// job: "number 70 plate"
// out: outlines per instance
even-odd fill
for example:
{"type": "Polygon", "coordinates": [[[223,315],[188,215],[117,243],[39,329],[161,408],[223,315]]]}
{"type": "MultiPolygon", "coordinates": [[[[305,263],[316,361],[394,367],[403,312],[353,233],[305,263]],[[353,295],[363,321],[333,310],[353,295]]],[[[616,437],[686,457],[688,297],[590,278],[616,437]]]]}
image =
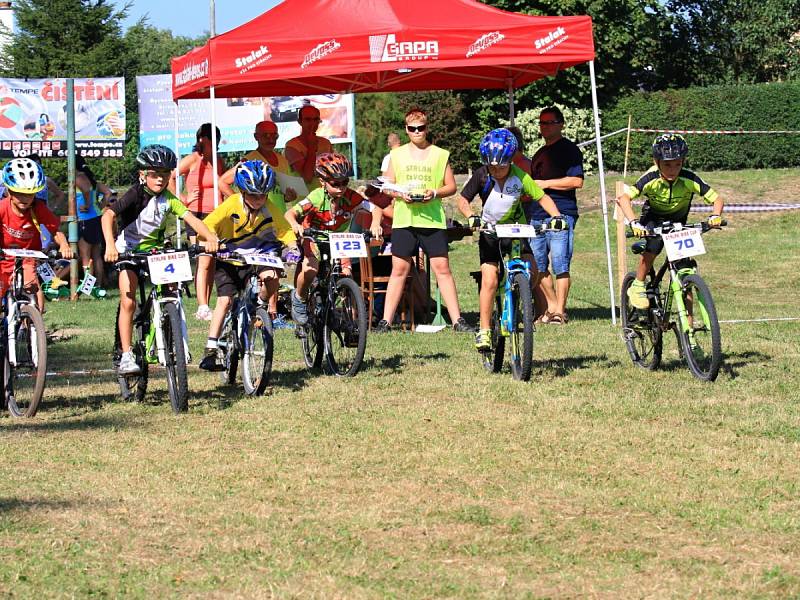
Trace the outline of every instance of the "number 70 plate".
{"type": "Polygon", "coordinates": [[[701,255],[706,253],[700,230],[695,228],[688,228],[662,235],[669,260],[674,261],[694,256],[701,255]]]}

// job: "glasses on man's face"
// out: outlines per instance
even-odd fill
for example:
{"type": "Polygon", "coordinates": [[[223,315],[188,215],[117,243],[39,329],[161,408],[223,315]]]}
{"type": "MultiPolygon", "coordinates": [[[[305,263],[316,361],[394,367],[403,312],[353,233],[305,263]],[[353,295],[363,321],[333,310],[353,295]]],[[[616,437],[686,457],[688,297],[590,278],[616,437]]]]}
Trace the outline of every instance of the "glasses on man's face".
{"type": "Polygon", "coordinates": [[[421,125],[416,125],[418,126],[411,125],[407,125],[406,127],[407,131],[412,133],[417,132],[423,132],[425,131],[427,126],[425,124],[421,125]]]}
{"type": "Polygon", "coordinates": [[[540,120],[538,125],[554,125],[559,124],[562,122],[558,120],[540,120]]]}
{"type": "Polygon", "coordinates": [[[345,178],[343,179],[329,179],[325,180],[328,185],[333,188],[339,189],[346,188],[349,183],[349,178],[345,178]]]}
{"type": "Polygon", "coordinates": [[[156,179],[168,179],[171,175],[171,170],[163,169],[157,170],[148,170],[146,174],[149,177],[156,179]]]}

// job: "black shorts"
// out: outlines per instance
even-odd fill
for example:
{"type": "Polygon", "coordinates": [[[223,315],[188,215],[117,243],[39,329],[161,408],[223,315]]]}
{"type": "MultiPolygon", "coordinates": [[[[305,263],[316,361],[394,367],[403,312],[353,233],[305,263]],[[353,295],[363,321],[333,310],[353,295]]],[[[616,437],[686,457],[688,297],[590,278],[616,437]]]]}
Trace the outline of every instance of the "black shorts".
{"type": "MultiPolygon", "coordinates": [[[[513,239],[507,238],[500,239],[494,236],[489,236],[481,232],[479,239],[479,252],[480,264],[491,263],[499,264],[502,260],[501,249],[503,254],[509,254],[511,250],[513,239]]],[[[522,255],[529,254],[533,254],[530,245],[527,239],[522,239],[520,251],[522,255]]]]}
{"type": "MultiPolygon", "coordinates": [[[[187,222],[183,221],[185,228],[187,238],[189,238],[197,235],[197,233],[187,222]]],[[[206,217],[211,213],[192,212],[193,215],[202,221],[206,217]]]]}
{"type": "Polygon", "coordinates": [[[79,221],[78,223],[79,233],[79,239],[83,240],[89,244],[93,245],[100,244],[103,238],[102,239],[101,217],[96,217],[91,219],[79,221]]]}
{"type": "Polygon", "coordinates": [[[403,258],[410,258],[416,255],[419,246],[423,249],[429,258],[442,257],[448,257],[448,239],[446,230],[442,229],[411,227],[393,228],[392,233],[392,255],[403,258]]]}
{"type": "MultiPolygon", "coordinates": [[[[249,265],[237,265],[219,260],[216,260],[215,267],[214,280],[217,287],[217,296],[228,296],[232,297],[245,288],[249,277],[252,272],[252,267],[249,265]]],[[[267,267],[258,267],[257,273],[259,274],[270,269],[267,267]]]]}
{"type": "MultiPolygon", "coordinates": [[[[689,211],[688,208],[682,212],[669,214],[655,213],[646,202],[643,207],[640,219],[640,223],[646,227],[657,227],[665,222],[680,223],[685,224],[688,218],[689,211]]],[[[658,255],[663,249],[663,241],[661,237],[651,237],[646,239],[646,252],[658,255]]]]}

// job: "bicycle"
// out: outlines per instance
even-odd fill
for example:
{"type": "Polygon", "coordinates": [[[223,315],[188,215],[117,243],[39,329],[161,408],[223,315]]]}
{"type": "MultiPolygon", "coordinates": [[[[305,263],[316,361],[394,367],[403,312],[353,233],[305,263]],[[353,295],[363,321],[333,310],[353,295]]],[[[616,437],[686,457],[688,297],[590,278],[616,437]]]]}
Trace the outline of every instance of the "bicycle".
{"type": "MultiPolygon", "coordinates": [[[[188,344],[188,333],[182,301],[184,282],[192,279],[189,257],[198,254],[198,248],[192,248],[188,251],[166,250],[147,252],[131,252],[121,253],[117,262],[117,270],[133,267],[138,275],[138,303],[133,319],[133,333],[132,348],[140,373],[131,375],[118,375],[122,399],[142,402],[145,396],[149,377],[148,370],[151,363],[160,363],[166,370],[169,397],[173,412],[178,413],[188,411],[188,390],[187,365],[191,360],[188,344]],[[152,279],[150,291],[146,292],[146,278],[152,279]]],[[[118,325],[120,309],[118,305],[113,356],[114,366],[118,367],[122,352],[118,325]]]]}
{"type": "Polygon", "coordinates": [[[35,295],[24,290],[23,266],[24,260],[45,260],[49,257],[37,250],[15,249],[1,249],[0,259],[13,258],[15,262],[13,276],[9,287],[2,299],[2,322],[0,326],[0,368],[2,372],[0,383],[2,387],[4,406],[13,417],[33,417],[37,413],[46,384],[47,356],[46,330],[41,313],[37,307],[35,295]]]}
{"type": "Polygon", "coordinates": [[[492,350],[481,352],[483,365],[488,371],[497,373],[503,369],[506,338],[510,339],[509,358],[512,376],[515,380],[528,381],[531,377],[534,341],[534,312],[530,281],[530,264],[521,258],[522,241],[546,231],[546,225],[535,226],[522,224],[502,224],[492,227],[483,227],[479,232],[496,241],[503,259],[498,266],[499,272],[497,293],[490,321],[492,350]],[[510,247],[504,247],[503,240],[510,240],[510,247]]]}
{"type": "MultiPolygon", "coordinates": [[[[258,303],[259,282],[257,273],[251,271],[247,284],[233,299],[232,305],[224,320],[218,342],[218,347],[223,359],[224,370],[219,374],[224,384],[235,385],[236,375],[240,361],[243,387],[246,395],[262,395],[268,386],[272,372],[274,345],[274,334],[272,320],[267,310],[258,303]]],[[[247,263],[253,265],[257,264],[283,270],[283,264],[280,258],[271,254],[254,253],[242,255],[247,263]]],[[[224,258],[225,253],[217,253],[217,258],[224,258]]]]}
{"type": "MultiPolygon", "coordinates": [[[[679,351],[694,376],[705,381],[715,381],[722,359],[720,329],[715,306],[709,287],[698,273],[697,264],[693,257],[706,253],[700,236],[711,229],[705,222],[684,225],[664,221],[660,227],[650,228],[647,237],[663,237],[668,256],[659,270],[651,269],[646,280],[646,293],[651,305],[645,310],[637,309],[630,304],[627,292],[635,277],[633,273],[628,273],[622,282],[621,305],[623,338],[633,363],[646,370],[655,370],[661,363],[664,332],[673,330],[679,342],[679,351]]],[[[638,255],[645,251],[646,244],[643,240],[633,244],[633,252],[638,255]]],[[[629,231],[626,237],[633,237],[629,231]]]]}
{"type": "MultiPolygon", "coordinates": [[[[308,369],[319,369],[322,365],[323,354],[325,359],[324,372],[338,376],[352,376],[357,373],[362,363],[366,347],[368,318],[364,300],[358,285],[352,278],[341,275],[341,259],[332,257],[330,232],[316,229],[305,229],[303,237],[310,237],[316,244],[320,254],[319,271],[309,290],[307,307],[309,323],[296,329],[296,334],[301,340],[304,360],[308,369]]],[[[334,241],[337,256],[350,251],[354,240],[334,241]]],[[[365,249],[364,240],[368,238],[367,234],[347,234],[360,237],[361,247],[365,249]]]]}

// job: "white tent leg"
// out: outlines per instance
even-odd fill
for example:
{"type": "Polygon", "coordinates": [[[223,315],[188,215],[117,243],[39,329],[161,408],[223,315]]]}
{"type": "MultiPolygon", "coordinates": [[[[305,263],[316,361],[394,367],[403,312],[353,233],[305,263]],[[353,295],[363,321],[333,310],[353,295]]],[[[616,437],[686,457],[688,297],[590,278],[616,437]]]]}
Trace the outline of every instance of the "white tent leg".
{"type": "Polygon", "coordinates": [[[507,81],[508,85],[509,116],[510,127],[515,125],[515,105],[514,90],[513,81],[510,77],[507,81]]]}
{"type": "Polygon", "coordinates": [[[216,131],[217,130],[216,121],[215,92],[215,88],[212,84],[210,88],[211,114],[211,128],[212,150],[213,187],[214,199],[214,208],[218,206],[219,193],[218,170],[218,151],[216,131]]]}
{"type": "Polygon", "coordinates": [[[601,139],[599,113],[596,90],[596,83],[594,65],[594,61],[589,61],[592,100],[594,116],[596,143],[598,158],[598,169],[600,177],[600,190],[602,210],[604,226],[604,233],[606,249],[612,325],[616,325],[615,285],[614,286],[609,234],[608,227],[608,208],[607,204],[601,139]]]}
{"type": "MultiPolygon", "coordinates": [[[[176,164],[180,165],[179,132],[179,125],[178,120],[179,118],[178,103],[177,99],[174,103],[174,144],[176,159],[176,164]]],[[[176,221],[176,245],[179,250],[182,246],[181,241],[182,219],[177,218],[176,221]]],[[[180,199],[182,188],[182,180],[176,167],[176,177],[175,186],[176,194],[180,199]]]]}

